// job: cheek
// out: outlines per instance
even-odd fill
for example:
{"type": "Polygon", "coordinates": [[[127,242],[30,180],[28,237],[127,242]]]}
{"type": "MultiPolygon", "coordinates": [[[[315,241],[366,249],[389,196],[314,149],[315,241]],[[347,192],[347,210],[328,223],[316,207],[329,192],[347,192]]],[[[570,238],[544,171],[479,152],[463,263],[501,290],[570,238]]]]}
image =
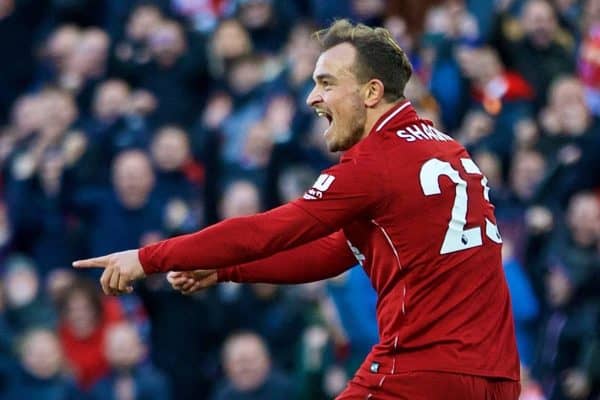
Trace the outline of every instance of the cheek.
{"type": "Polygon", "coordinates": [[[337,116],[346,119],[353,118],[353,114],[359,109],[361,103],[359,98],[353,93],[344,93],[330,98],[329,103],[331,108],[333,112],[337,113],[337,116]]]}

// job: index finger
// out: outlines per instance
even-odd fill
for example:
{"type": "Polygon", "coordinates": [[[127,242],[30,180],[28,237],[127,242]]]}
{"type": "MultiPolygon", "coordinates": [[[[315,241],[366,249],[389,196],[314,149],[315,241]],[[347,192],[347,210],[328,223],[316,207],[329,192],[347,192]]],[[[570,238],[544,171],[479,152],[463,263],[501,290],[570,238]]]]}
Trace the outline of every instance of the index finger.
{"type": "Polygon", "coordinates": [[[81,260],[74,261],[72,264],[73,267],[78,268],[104,268],[108,266],[109,262],[107,255],[106,256],[98,257],[81,260]]]}

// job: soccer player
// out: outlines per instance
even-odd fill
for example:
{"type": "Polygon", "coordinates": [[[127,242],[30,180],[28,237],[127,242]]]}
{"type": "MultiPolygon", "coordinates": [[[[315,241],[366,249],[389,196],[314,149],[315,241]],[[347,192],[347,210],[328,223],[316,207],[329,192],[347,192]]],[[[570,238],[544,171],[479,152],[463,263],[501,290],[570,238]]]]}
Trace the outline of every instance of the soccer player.
{"type": "Polygon", "coordinates": [[[141,248],[75,262],[75,267],[103,267],[101,285],[106,294],[130,293],[132,282],[149,274],[170,271],[213,270],[203,279],[242,282],[301,283],[334,277],[358,262],[362,265],[378,295],[377,316],[380,339],[338,399],[480,400],[484,399],[517,400],[519,391],[519,368],[509,296],[501,262],[501,239],[489,199],[486,179],[461,145],[418,116],[402,92],[412,72],[409,60],[387,31],[341,20],[315,35],[323,48],[313,74],[315,85],[306,102],[330,123],[323,135],[330,151],[345,151],[339,163],[324,171],[300,199],[260,214],[226,220],[200,231],[141,248]]]}

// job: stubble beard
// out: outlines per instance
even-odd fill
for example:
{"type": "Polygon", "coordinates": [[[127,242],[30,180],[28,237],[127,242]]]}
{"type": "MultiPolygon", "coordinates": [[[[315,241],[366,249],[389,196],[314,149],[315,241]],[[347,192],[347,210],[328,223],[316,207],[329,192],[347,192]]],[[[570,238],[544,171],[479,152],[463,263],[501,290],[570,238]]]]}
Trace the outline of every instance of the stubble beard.
{"type": "Polygon", "coordinates": [[[351,114],[353,118],[347,122],[347,127],[344,126],[336,127],[334,131],[330,133],[333,138],[327,144],[330,152],[346,151],[347,150],[360,141],[364,133],[366,121],[366,111],[362,105],[356,104],[351,114]]]}

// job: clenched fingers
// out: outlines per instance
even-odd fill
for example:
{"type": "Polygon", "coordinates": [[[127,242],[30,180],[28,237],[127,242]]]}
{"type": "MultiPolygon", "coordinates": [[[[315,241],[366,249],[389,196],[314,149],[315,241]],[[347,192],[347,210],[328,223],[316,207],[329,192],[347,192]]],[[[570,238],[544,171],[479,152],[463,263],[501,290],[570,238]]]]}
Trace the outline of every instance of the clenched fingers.
{"type": "Polygon", "coordinates": [[[110,282],[114,269],[112,268],[108,268],[104,270],[100,279],[101,286],[104,293],[104,294],[109,295],[111,294],[110,286],[110,282]]]}
{"type": "Polygon", "coordinates": [[[101,286],[103,291],[106,295],[117,295],[126,293],[130,293],[133,291],[133,287],[131,285],[132,281],[125,275],[120,272],[118,268],[110,267],[105,269],[100,279],[101,286]]]}

